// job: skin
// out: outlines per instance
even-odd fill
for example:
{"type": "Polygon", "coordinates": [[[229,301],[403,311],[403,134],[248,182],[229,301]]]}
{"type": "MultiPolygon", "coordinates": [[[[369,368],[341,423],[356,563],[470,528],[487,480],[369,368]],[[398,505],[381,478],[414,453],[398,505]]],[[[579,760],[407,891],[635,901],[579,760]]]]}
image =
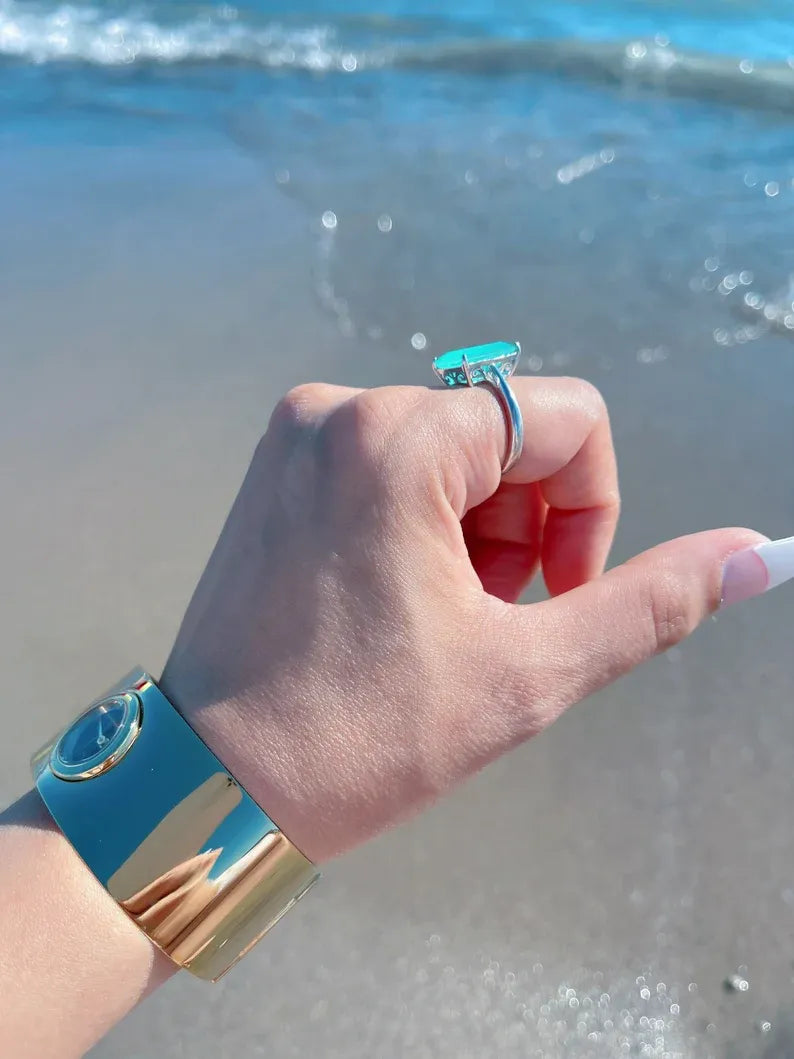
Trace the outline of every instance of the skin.
{"type": "MultiPolygon", "coordinates": [[[[563,710],[683,638],[720,604],[722,566],[729,555],[765,539],[748,529],[722,529],[670,541],[603,575],[619,511],[617,475],[607,412],[598,391],[578,379],[514,379],[525,422],[524,454],[505,479],[500,476],[505,437],[502,409],[485,387],[444,392],[405,387],[360,391],[322,385],[299,386],[278,405],[196,591],[161,679],[162,689],[242,784],[311,859],[324,862],[417,813],[498,756],[547,727],[563,710]],[[519,595],[540,568],[551,598],[530,606],[515,605],[519,595]]],[[[0,1033],[9,1057],[80,1056],[138,1001],[173,970],[105,893],[52,825],[33,794],[6,812],[0,824],[0,1033]]]]}

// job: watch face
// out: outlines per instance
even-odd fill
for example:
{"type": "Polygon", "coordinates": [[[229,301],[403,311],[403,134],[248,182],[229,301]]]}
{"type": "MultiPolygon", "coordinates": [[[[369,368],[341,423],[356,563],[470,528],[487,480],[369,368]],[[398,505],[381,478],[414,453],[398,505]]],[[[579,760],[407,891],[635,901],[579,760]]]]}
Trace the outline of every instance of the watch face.
{"type": "Polygon", "coordinates": [[[60,738],[53,750],[50,761],[51,770],[58,778],[73,780],[87,779],[100,774],[119,762],[131,747],[140,729],[141,717],[140,699],[132,692],[102,700],[80,716],[60,738]]]}

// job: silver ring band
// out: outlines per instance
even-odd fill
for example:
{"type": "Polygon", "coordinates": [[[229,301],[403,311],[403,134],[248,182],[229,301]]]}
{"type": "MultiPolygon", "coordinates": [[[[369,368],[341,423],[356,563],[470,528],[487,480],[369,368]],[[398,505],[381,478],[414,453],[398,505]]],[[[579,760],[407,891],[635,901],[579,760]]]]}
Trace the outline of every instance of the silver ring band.
{"type": "Polygon", "coordinates": [[[494,366],[487,371],[487,379],[485,383],[492,391],[499,401],[504,414],[507,438],[505,453],[502,465],[502,475],[506,474],[517,462],[523,450],[524,433],[523,418],[519,404],[511,387],[498,368],[494,366]]]}
{"type": "Polygon", "coordinates": [[[502,474],[507,473],[517,462],[523,449],[524,431],[522,413],[508,380],[515,370],[521,351],[519,343],[501,341],[447,352],[434,359],[433,370],[445,385],[451,387],[472,387],[483,384],[489,387],[499,402],[504,415],[507,437],[506,449],[502,464],[502,474]]]}

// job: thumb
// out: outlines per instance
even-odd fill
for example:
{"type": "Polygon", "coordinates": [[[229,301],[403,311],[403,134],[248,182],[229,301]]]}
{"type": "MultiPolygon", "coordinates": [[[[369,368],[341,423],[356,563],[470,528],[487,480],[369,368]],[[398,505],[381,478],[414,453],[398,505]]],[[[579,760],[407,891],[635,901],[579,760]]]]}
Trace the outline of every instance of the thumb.
{"type": "Polygon", "coordinates": [[[534,670],[522,699],[532,715],[522,718],[527,734],[546,726],[565,708],[621,676],[654,655],[680,642],[721,605],[749,598],[794,577],[794,538],[773,542],[749,529],[721,529],[684,537],[662,544],[597,578],[558,597],[533,606],[511,608],[512,642],[525,648],[534,670]]]}

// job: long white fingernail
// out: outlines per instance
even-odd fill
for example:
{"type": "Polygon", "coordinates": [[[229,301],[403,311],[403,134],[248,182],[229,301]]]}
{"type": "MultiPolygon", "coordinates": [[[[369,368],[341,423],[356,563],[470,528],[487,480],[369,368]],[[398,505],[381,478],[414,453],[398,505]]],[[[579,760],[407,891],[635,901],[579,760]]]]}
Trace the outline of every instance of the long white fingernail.
{"type": "Polygon", "coordinates": [[[762,542],[754,547],[737,552],[730,556],[724,565],[721,606],[725,606],[751,598],[794,578],[794,536],[778,540],[762,542]]]}

